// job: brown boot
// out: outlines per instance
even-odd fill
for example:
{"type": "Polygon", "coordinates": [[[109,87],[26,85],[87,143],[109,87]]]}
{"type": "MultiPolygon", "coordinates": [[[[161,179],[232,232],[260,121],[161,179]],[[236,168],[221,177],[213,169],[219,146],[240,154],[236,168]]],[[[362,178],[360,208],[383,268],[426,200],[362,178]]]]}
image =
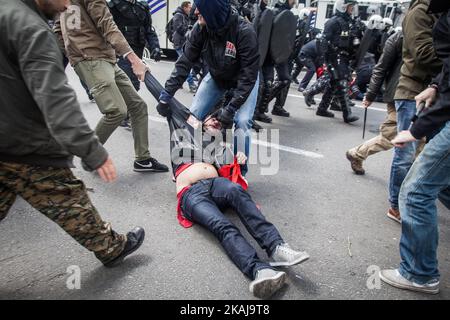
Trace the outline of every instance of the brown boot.
{"type": "Polygon", "coordinates": [[[389,208],[387,215],[389,218],[399,223],[401,223],[401,218],[400,213],[398,209],[395,209],[391,207],[392,208],[389,208]]]}
{"type": "Polygon", "coordinates": [[[352,170],[353,170],[355,174],[360,175],[364,175],[365,173],[365,171],[362,165],[363,163],[363,161],[355,157],[351,154],[350,150],[349,149],[346,153],[346,158],[350,161],[352,170]]]}

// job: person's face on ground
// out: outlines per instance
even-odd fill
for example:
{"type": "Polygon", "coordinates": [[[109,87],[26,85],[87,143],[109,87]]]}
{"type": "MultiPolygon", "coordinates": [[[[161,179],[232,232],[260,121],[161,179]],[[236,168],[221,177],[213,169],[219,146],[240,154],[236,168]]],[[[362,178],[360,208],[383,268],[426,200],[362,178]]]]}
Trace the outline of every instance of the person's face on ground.
{"type": "Polygon", "coordinates": [[[221,124],[217,119],[210,116],[204,121],[203,126],[204,131],[210,134],[210,135],[214,135],[219,134],[222,127],[221,128],[221,124]]]}
{"type": "Polygon", "coordinates": [[[38,7],[45,16],[49,19],[54,19],[56,15],[65,11],[66,11],[71,4],[70,0],[35,0],[38,7]]]}

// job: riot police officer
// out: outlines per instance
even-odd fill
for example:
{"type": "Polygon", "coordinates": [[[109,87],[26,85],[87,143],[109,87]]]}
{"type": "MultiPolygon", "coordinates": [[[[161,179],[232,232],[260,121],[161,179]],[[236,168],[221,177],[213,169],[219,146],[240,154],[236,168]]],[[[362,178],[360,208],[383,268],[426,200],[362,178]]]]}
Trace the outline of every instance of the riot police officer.
{"type": "Polygon", "coordinates": [[[327,117],[334,117],[333,113],[327,110],[334,96],[342,109],[344,122],[348,123],[357,121],[359,118],[351,114],[350,101],[348,95],[348,81],[350,74],[350,61],[354,53],[354,46],[351,29],[352,25],[352,12],[357,2],[354,0],[336,0],[334,8],[335,14],[325,25],[323,36],[320,42],[320,49],[324,55],[330,77],[330,85],[326,88],[320,104],[315,115],[327,117]]]}
{"type": "MultiPolygon", "coordinates": [[[[157,35],[152,25],[152,20],[148,3],[146,1],[128,0],[111,0],[108,5],[115,22],[118,27],[138,57],[142,59],[145,46],[147,45],[150,50],[152,59],[159,61],[161,57],[161,52],[157,35]]],[[[127,59],[120,58],[118,62],[119,67],[127,74],[132,82],[134,87],[138,91],[141,84],[133,72],[130,64],[127,59]]]]}
{"type": "MultiPolygon", "coordinates": [[[[290,12],[295,2],[294,0],[278,0],[273,11],[273,17],[274,29],[276,20],[286,28],[286,33],[292,33],[293,36],[292,43],[275,43],[271,40],[279,36],[272,30],[270,46],[270,53],[264,57],[260,57],[261,61],[264,61],[262,67],[262,75],[263,81],[261,88],[260,98],[256,109],[254,119],[263,122],[269,123],[273,120],[265,114],[268,110],[268,106],[271,100],[279,95],[284,89],[289,87],[291,79],[288,60],[294,48],[297,22],[292,14],[293,24],[291,25],[292,20],[285,21],[281,21],[285,12],[290,12]],[[282,48],[283,54],[287,54],[286,58],[277,60],[285,60],[278,63],[274,61],[278,59],[273,55],[280,54],[280,52],[271,52],[274,47],[282,48]],[[277,72],[277,81],[273,82],[275,68],[277,72]]],[[[283,108],[284,102],[283,105],[275,104],[271,114],[279,116],[289,117],[289,113],[283,108]]],[[[265,7],[266,1],[261,1],[260,5],[262,10],[260,16],[266,10],[271,10],[265,7]]],[[[288,37],[285,41],[291,41],[288,37]]],[[[290,17],[284,16],[286,20],[290,17]]]]}

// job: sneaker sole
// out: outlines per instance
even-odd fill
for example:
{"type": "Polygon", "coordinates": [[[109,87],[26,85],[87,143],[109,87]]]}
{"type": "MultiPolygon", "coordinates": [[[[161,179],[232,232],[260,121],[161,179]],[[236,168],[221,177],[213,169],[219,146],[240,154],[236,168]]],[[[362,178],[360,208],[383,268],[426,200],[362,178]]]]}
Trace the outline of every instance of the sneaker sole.
{"type": "Polygon", "coordinates": [[[286,281],[287,273],[282,272],[271,278],[262,279],[256,282],[251,286],[250,290],[255,296],[259,298],[264,299],[270,298],[273,294],[283,287],[286,281]]]}
{"type": "Polygon", "coordinates": [[[418,287],[407,285],[403,285],[395,282],[383,276],[381,272],[379,274],[381,280],[390,285],[396,288],[406,290],[430,294],[438,294],[439,292],[439,288],[433,289],[420,288],[418,287]]]}
{"type": "Polygon", "coordinates": [[[138,169],[134,168],[133,171],[138,172],[156,172],[160,173],[167,172],[170,170],[166,170],[150,169],[138,169]]]}
{"type": "Polygon", "coordinates": [[[291,262],[269,262],[270,266],[275,267],[288,267],[299,264],[306,261],[310,258],[309,254],[306,254],[301,257],[291,262]]]}
{"type": "Polygon", "coordinates": [[[387,215],[387,217],[396,222],[400,224],[401,224],[401,220],[397,218],[388,212],[387,215]]]}

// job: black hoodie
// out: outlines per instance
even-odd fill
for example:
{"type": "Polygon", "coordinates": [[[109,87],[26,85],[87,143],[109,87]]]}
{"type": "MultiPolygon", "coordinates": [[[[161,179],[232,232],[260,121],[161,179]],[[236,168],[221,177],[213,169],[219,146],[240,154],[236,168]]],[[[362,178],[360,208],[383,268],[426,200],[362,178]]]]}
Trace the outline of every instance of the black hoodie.
{"type": "Polygon", "coordinates": [[[164,86],[166,90],[172,97],[182,85],[186,79],[194,63],[202,57],[208,66],[211,75],[219,87],[227,90],[234,88],[234,95],[230,103],[236,108],[240,108],[247,99],[251,92],[256,82],[258,74],[259,58],[257,39],[256,34],[252,26],[242,18],[238,16],[237,12],[233,9],[224,28],[216,31],[208,30],[208,27],[201,27],[197,22],[190,33],[183,49],[183,55],[179,58],[171,75],[164,86]]]}

